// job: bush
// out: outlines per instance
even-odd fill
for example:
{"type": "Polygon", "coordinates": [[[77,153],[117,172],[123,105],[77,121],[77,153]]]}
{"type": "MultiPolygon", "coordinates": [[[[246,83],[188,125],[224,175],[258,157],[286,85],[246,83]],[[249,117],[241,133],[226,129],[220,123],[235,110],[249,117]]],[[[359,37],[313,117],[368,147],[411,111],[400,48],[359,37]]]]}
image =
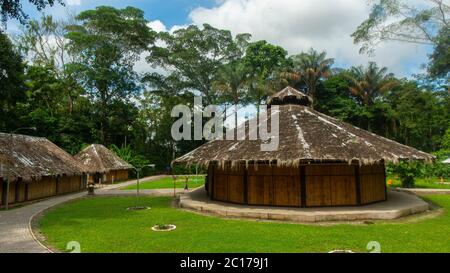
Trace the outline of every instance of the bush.
{"type": "Polygon", "coordinates": [[[414,187],[415,177],[420,175],[423,174],[423,164],[419,162],[400,161],[402,162],[392,166],[393,172],[397,174],[398,174],[399,177],[402,184],[402,187],[408,188],[412,188],[414,187]]]}

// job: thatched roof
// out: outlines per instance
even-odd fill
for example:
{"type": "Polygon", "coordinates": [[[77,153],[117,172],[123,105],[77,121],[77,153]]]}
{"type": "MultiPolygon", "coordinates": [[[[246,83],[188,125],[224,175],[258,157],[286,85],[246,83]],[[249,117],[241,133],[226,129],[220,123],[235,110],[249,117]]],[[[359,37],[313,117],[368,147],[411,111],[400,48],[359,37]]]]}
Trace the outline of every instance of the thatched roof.
{"type": "Polygon", "coordinates": [[[311,97],[289,86],[279,92],[269,97],[266,104],[273,105],[295,104],[299,105],[310,106],[312,106],[311,105],[313,101],[311,97]]]}
{"type": "MultiPolygon", "coordinates": [[[[269,103],[276,101],[279,106],[279,145],[277,151],[261,151],[261,140],[235,140],[213,140],[174,160],[173,163],[197,164],[207,165],[211,162],[217,162],[223,164],[230,162],[234,165],[238,163],[267,162],[274,164],[288,166],[296,166],[301,163],[312,162],[359,162],[359,164],[370,164],[381,161],[397,162],[401,160],[420,160],[429,161],[433,160],[434,156],[369,132],[321,113],[301,103],[306,96],[291,87],[276,94],[269,99],[269,103]],[[292,97],[299,98],[292,103],[292,97]],[[287,96],[288,92],[295,95],[287,96]],[[289,97],[289,102],[285,100],[289,97]]],[[[247,126],[246,133],[248,136],[248,122],[240,126],[247,126]]]]}
{"type": "Polygon", "coordinates": [[[83,165],[76,160],[69,154],[45,138],[14,134],[0,133],[0,177],[6,178],[13,180],[20,178],[26,181],[39,180],[42,176],[71,175],[79,175],[86,171],[83,165]]]}
{"type": "Polygon", "coordinates": [[[78,160],[91,172],[96,172],[103,173],[108,172],[114,170],[122,170],[131,169],[134,167],[119,157],[113,152],[104,146],[100,144],[92,144],[87,147],[74,156],[78,160]]]}

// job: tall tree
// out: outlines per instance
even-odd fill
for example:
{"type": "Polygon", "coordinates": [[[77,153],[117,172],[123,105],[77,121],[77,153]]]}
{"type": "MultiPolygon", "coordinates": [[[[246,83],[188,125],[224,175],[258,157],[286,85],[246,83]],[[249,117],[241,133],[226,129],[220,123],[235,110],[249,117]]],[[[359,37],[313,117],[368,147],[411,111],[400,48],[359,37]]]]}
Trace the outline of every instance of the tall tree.
{"type": "Polygon", "coordinates": [[[354,42],[362,44],[361,52],[371,52],[377,43],[385,41],[398,41],[421,44],[436,45],[436,40],[437,30],[450,27],[450,23],[448,18],[450,14],[450,7],[441,0],[425,0],[420,3],[411,4],[410,1],[402,0],[371,0],[371,11],[368,18],[358,26],[356,30],[352,35],[354,42]]]}
{"type": "Polygon", "coordinates": [[[25,98],[24,71],[24,66],[22,57],[14,47],[11,41],[7,35],[0,31],[0,131],[8,131],[12,129],[14,125],[16,116],[15,115],[15,111],[16,103],[25,98]]]}
{"type": "Polygon", "coordinates": [[[365,69],[363,66],[353,67],[349,70],[348,76],[350,83],[349,90],[355,95],[360,98],[362,103],[367,106],[371,106],[376,98],[383,93],[388,90],[395,86],[397,82],[394,78],[393,74],[387,74],[387,68],[385,67],[379,68],[375,62],[369,62],[368,66],[365,69]]]}
{"type": "Polygon", "coordinates": [[[100,137],[103,143],[108,144],[110,133],[109,129],[111,115],[110,106],[116,100],[128,100],[131,94],[137,93],[139,89],[137,82],[138,75],[132,68],[143,52],[149,49],[155,38],[155,33],[147,25],[148,21],[144,18],[143,11],[132,7],[127,7],[123,9],[117,9],[105,6],[100,6],[95,9],[82,12],[76,18],[81,24],[68,26],[69,51],[76,56],[76,61],[69,64],[69,69],[76,74],[78,79],[97,103],[100,117],[100,137]]]}
{"type": "Polygon", "coordinates": [[[74,77],[67,68],[66,64],[74,61],[74,56],[68,52],[68,41],[65,37],[67,33],[66,27],[74,23],[75,19],[73,15],[69,14],[64,20],[54,20],[52,16],[43,15],[40,20],[30,20],[26,25],[18,39],[19,45],[23,53],[27,55],[34,65],[39,65],[47,68],[53,70],[54,74],[63,86],[61,86],[60,92],[63,92],[67,100],[67,112],[72,113],[73,109],[74,99],[79,95],[78,91],[79,87],[75,81],[74,77]]]}
{"type": "Polygon", "coordinates": [[[443,0],[424,0],[420,1],[396,0],[370,0],[371,5],[371,11],[368,18],[360,24],[352,35],[355,43],[361,45],[360,52],[372,54],[376,45],[382,42],[389,41],[397,41],[409,43],[429,45],[434,46],[434,53],[430,55],[429,73],[433,76],[448,76],[449,50],[448,40],[450,25],[450,6],[443,0]]]}
{"type": "MultiPolygon", "coordinates": [[[[10,18],[19,20],[23,25],[29,17],[23,10],[21,0],[0,0],[0,4],[1,10],[0,14],[2,22],[6,25],[6,21],[10,18]]],[[[28,0],[31,4],[35,5],[38,11],[41,11],[48,6],[53,6],[56,2],[64,6],[64,0],[28,0]]]]}
{"type": "Polygon", "coordinates": [[[264,99],[279,88],[277,73],[290,64],[288,59],[286,50],[279,46],[273,45],[263,40],[249,44],[247,49],[243,61],[249,71],[250,81],[250,85],[249,94],[251,101],[257,105],[257,115],[259,115],[260,105],[263,99],[264,99]]]}
{"type": "Polygon", "coordinates": [[[164,46],[154,46],[150,54],[147,58],[148,62],[155,66],[161,67],[169,71],[169,75],[163,75],[156,73],[151,73],[147,76],[147,80],[153,84],[156,88],[161,87],[162,82],[172,81],[170,85],[178,87],[177,93],[194,93],[202,95],[206,104],[216,103],[217,97],[212,88],[212,84],[215,75],[220,66],[237,58],[241,53],[242,47],[249,38],[249,34],[243,34],[237,35],[234,39],[230,31],[217,29],[205,23],[202,28],[192,25],[186,28],[180,29],[171,34],[166,32],[159,33],[159,38],[164,44],[164,46]]]}
{"type": "MultiPolygon", "coordinates": [[[[213,83],[214,89],[224,98],[225,102],[231,102],[236,108],[239,105],[245,105],[246,103],[248,87],[248,81],[249,77],[247,68],[241,61],[237,60],[223,66],[218,70],[217,74],[213,83]]],[[[234,116],[234,125],[237,129],[237,109],[235,109],[234,116]]]]}
{"type": "Polygon", "coordinates": [[[438,77],[447,78],[447,81],[450,81],[450,74],[449,76],[450,70],[450,28],[444,28],[439,31],[438,37],[437,35],[436,40],[436,45],[434,49],[432,54],[429,55],[430,61],[428,65],[428,70],[429,74],[433,77],[438,77]]]}
{"type": "Polygon", "coordinates": [[[312,48],[307,52],[303,52],[297,55],[293,56],[294,71],[307,88],[309,94],[314,101],[316,94],[318,84],[324,79],[331,75],[331,67],[334,62],[334,58],[326,58],[326,52],[318,52],[312,48]]]}

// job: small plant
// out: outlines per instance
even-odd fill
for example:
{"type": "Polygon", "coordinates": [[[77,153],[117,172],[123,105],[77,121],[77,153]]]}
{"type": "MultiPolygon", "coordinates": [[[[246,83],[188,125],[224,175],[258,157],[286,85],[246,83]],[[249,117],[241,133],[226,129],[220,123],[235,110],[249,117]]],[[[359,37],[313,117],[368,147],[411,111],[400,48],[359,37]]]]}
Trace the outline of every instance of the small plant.
{"type": "Polygon", "coordinates": [[[172,224],[157,224],[152,227],[153,232],[154,231],[171,231],[176,229],[176,226],[172,224]]]}

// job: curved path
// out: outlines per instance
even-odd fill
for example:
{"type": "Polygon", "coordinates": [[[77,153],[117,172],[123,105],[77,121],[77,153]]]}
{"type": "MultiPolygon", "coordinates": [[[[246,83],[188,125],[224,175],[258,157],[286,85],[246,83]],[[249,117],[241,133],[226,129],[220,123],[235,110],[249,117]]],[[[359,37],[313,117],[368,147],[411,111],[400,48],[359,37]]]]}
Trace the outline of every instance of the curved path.
{"type": "MultiPolygon", "coordinates": [[[[78,198],[85,196],[86,192],[77,193],[54,197],[20,207],[11,209],[7,211],[0,211],[0,253],[42,253],[49,251],[35,240],[30,229],[30,222],[33,216],[53,206],[78,198]]],[[[95,192],[98,195],[136,195],[136,190],[119,190],[118,188],[137,183],[133,180],[127,182],[105,186],[95,192]]],[[[140,190],[141,194],[148,195],[169,195],[173,194],[173,189],[162,189],[160,190],[140,190]]],[[[141,181],[150,181],[159,179],[165,176],[152,176],[141,179],[141,181]]],[[[178,189],[177,192],[183,192],[183,189],[178,189]]]]}

